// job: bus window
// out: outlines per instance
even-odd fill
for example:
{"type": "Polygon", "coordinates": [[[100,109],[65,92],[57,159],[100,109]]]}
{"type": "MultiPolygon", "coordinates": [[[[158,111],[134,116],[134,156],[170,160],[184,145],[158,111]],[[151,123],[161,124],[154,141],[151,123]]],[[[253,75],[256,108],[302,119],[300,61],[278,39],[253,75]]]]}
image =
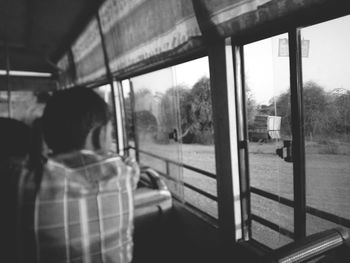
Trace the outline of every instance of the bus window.
{"type": "MultiPolygon", "coordinates": [[[[109,111],[113,114],[115,113],[113,108],[112,93],[111,85],[107,84],[108,85],[105,85],[95,88],[95,90],[104,100],[107,104],[109,108],[109,111]]],[[[114,118],[112,118],[113,126],[113,135],[112,133],[113,138],[113,142],[109,150],[113,152],[116,152],[117,150],[117,132],[114,118]]]]}
{"type": "Polygon", "coordinates": [[[340,18],[301,29],[301,36],[305,53],[302,58],[304,123],[305,133],[306,191],[307,216],[306,229],[308,235],[337,226],[350,228],[350,161],[350,61],[350,36],[348,31],[350,24],[350,16],[340,18]]]}
{"type": "MultiPolygon", "coordinates": [[[[124,92],[126,112],[128,107],[134,107],[134,113],[131,117],[126,113],[126,120],[134,118],[136,137],[132,138],[133,131],[129,130],[129,146],[134,138],[138,146],[140,163],[156,169],[166,177],[170,188],[176,196],[180,198],[193,208],[198,209],[213,218],[217,218],[217,199],[215,173],[215,165],[214,142],[212,111],[208,58],[202,58],[130,79],[132,85],[131,92],[134,96],[134,106],[128,94],[129,87],[126,81],[122,81],[124,92]]],[[[126,125],[132,128],[132,123],[126,125]]]]}
{"type": "Polygon", "coordinates": [[[213,126],[212,107],[210,85],[210,81],[208,57],[198,59],[174,66],[177,83],[179,87],[179,102],[181,126],[182,135],[177,139],[182,141],[181,149],[184,162],[184,176],[185,186],[193,186],[211,195],[206,197],[189,187],[185,187],[185,200],[216,218],[218,217],[217,204],[211,197],[217,197],[215,173],[216,168],[215,163],[214,133],[213,126]],[[191,169],[191,167],[196,169],[198,170],[191,169]]]}
{"type": "Polygon", "coordinates": [[[179,114],[176,98],[171,96],[165,97],[166,91],[171,90],[176,95],[177,90],[174,84],[173,73],[172,68],[168,68],[140,76],[131,79],[133,90],[133,103],[135,130],[135,139],[138,147],[139,161],[142,165],[150,166],[165,175],[169,176],[168,181],[169,186],[175,195],[179,198],[183,199],[183,188],[181,184],[183,180],[182,168],[178,165],[183,162],[180,149],[181,145],[172,140],[169,135],[175,129],[179,129],[179,114]],[[163,96],[169,100],[164,102],[163,96]]]}
{"type": "Polygon", "coordinates": [[[292,140],[290,114],[291,110],[290,99],[288,40],[288,34],[283,34],[249,44],[244,46],[246,114],[246,120],[248,128],[249,170],[251,189],[251,200],[252,238],[272,248],[277,248],[293,241],[293,208],[283,203],[283,199],[293,200],[293,162],[282,155],[287,149],[282,146],[292,140]],[[276,155],[276,149],[280,149],[282,158],[276,155]]]}

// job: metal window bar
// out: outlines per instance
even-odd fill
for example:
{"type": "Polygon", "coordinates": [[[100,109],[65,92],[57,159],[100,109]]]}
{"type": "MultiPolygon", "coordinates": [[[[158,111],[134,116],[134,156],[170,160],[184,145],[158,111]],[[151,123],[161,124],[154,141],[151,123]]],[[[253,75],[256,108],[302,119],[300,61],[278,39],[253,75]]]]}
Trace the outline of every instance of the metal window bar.
{"type": "Polygon", "coordinates": [[[130,148],[135,150],[136,152],[136,159],[139,163],[140,160],[139,155],[139,146],[138,137],[136,133],[137,121],[135,107],[135,99],[133,83],[129,78],[130,93],[130,97],[132,116],[132,130],[134,138],[133,138],[135,143],[135,147],[130,147],[130,148]]]}
{"type": "Polygon", "coordinates": [[[291,231],[276,224],[263,218],[256,215],[252,213],[251,215],[251,219],[267,227],[292,239],[294,239],[294,233],[291,231]]]}
{"type": "MultiPolygon", "coordinates": [[[[191,170],[204,175],[210,178],[216,179],[216,175],[212,173],[202,170],[198,168],[193,167],[189,165],[184,164],[173,160],[162,157],[152,153],[150,153],[146,151],[138,149],[139,152],[147,155],[164,161],[175,165],[182,166],[187,169],[191,170]]],[[[130,146],[129,148],[132,149],[137,150],[135,147],[130,146]]]]}
{"type": "MultiPolygon", "coordinates": [[[[168,172],[168,168],[170,163],[176,165],[182,166],[186,169],[188,169],[194,171],[198,173],[206,176],[210,178],[216,179],[216,178],[215,174],[210,173],[194,167],[188,165],[184,165],[178,162],[159,156],[148,152],[143,150],[139,150],[139,152],[150,156],[156,158],[165,162],[168,172]]],[[[215,196],[199,188],[181,180],[181,181],[178,180],[170,176],[169,173],[164,173],[160,171],[156,171],[164,178],[176,183],[183,183],[184,186],[189,189],[213,201],[218,202],[218,197],[215,196]]],[[[196,211],[201,213],[213,220],[217,221],[217,219],[212,216],[205,211],[189,203],[188,200],[184,200],[186,201],[184,202],[185,206],[189,206],[196,209],[196,211]]],[[[128,149],[132,149],[136,150],[136,148],[129,145],[128,149]]],[[[175,193],[175,199],[180,199],[181,198],[177,198],[175,193]]]]}
{"type": "Polygon", "coordinates": [[[290,78],[291,96],[292,127],[292,134],[293,138],[292,147],[293,155],[295,158],[293,161],[293,174],[294,208],[294,224],[295,238],[296,240],[304,238],[306,235],[306,190],[305,167],[305,145],[304,141],[303,118],[302,89],[302,74],[301,51],[301,47],[300,28],[294,28],[289,33],[290,78]]]}
{"type": "MultiPolygon", "coordinates": [[[[177,196],[175,192],[174,194],[172,191],[172,197],[176,200],[186,206],[184,207],[189,207],[190,209],[195,211],[195,213],[199,213],[200,217],[204,217],[203,216],[208,219],[209,219],[210,223],[216,226],[217,226],[217,223],[218,219],[214,217],[205,211],[192,204],[187,200],[183,201],[181,197],[177,196]]],[[[158,171],[157,171],[160,175],[167,179],[172,181],[176,183],[178,182],[177,180],[165,174],[158,171]]],[[[210,199],[214,201],[217,201],[217,197],[213,196],[206,196],[210,199]]],[[[196,192],[197,192],[198,188],[194,189],[191,189],[196,192]]],[[[188,183],[187,187],[192,185],[190,185],[188,183]]]]}
{"type": "MultiPolygon", "coordinates": [[[[350,219],[335,215],[331,213],[327,212],[308,206],[306,206],[306,212],[311,215],[315,216],[333,223],[340,225],[344,227],[350,228],[350,219]]],[[[254,187],[251,187],[251,193],[253,193],[259,195],[268,199],[276,201],[286,206],[294,208],[295,204],[295,202],[286,198],[268,192],[254,187]]]]}
{"type": "Polygon", "coordinates": [[[124,94],[121,82],[120,81],[116,81],[116,85],[115,85],[118,91],[119,107],[120,105],[119,111],[120,109],[119,117],[120,115],[121,133],[121,137],[122,147],[119,147],[121,153],[122,151],[123,155],[128,155],[128,153],[124,150],[126,145],[128,144],[127,137],[126,132],[127,134],[126,128],[126,124],[125,105],[125,101],[124,94]]]}
{"type": "MultiPolygon", "coordinates": [[[[115,131],[119,131],[118,130],[117,124],[118,126],[117,114],[116,109],[117,111],[116,99],[115,88],[113,75],[112,75],[109,63],[109,59],[102,27],[101,20],[98,12],[96,12],[96,16],[101,43],[103,54],[104,62],[106,70],[107,79],[109,84],[111,88],[112,99],[113,107],[113,116],[114,122],[115,128],[114,126],[115,131]]],[[[119,143],[118,132],[116,132],[116,152],[119,153],[119,143]]]]}
{"type": "Polygon", "coordinates": [[[235,78],[236,105],[237,109],[236,113],[237,117],[236,117],[239,123],[237,131],[239,144],[238,143],[239,163],[239,175],[241,207],[242,227],[244,240],[248,240],[251,239],[251,217],[250,196],[249,163],[248,138],[247,120],[246,119],[247,114],[246,103],[246,96],[244,60],[244,47],[240,45],[232,46],[233,54],[235,78]]]}
{"type": "Polygon", "coordinates": [[[165,178],[174,182],[177,183],[179,182],[184,184],[184,186],[212,200],[217,202],[218,200],[219,199],[215,196],[207,192],[202,190],[202,189],[197,188],[197,187],[190,184],[181,180],[181,181],[178,180],[172,177],[167,174],[163,173],[159,171],[157,171],[159,174],[165,178]]]}
{"type": "MultiPolygon", "coordinates": [[[[308,206],[306,208],[306,212],[311,215],[315,216],[333,223],[340,225],[344,227],[350,228],[350,220],[318,209],[308,206]]],[[[294,208],[294,201],[260,189],[259,188],[251,187],[250,189],[252,193],[259,195],[266,198],[280,203],[287,206],[294,208]]],[[[252,220],[256,221],[264,225],[289,237],[294,237],[294,232],[293,235],[289,234],[293,232],[288,233],[280,227],[271,227],[273,223],[266,220],[262,220],[257,216],[252,214],[252,220]]],[[[196,187],[184,182],[181,182],[188,188],[200,194],[201,194],[214,201],[218,201],[217,197],[214,196],[196,187]]],[[[153,157],[164,161],[167,163],[171,163],[177,165],[182,165],[178,163],[178,162],[164,158],[148,152],[140,150],[141,153],[147,154],[153,157]]],[[[176,182],[176,180],[170,176],[159,171],[158,171],[162,176],[169,180],[176,182]]],[[[189,166],[188,165],[188,169],[201,173],[202,170],[189,166]]],[[[128,149],[135,149],[135,147],[129,146],[128,149]]],[[[215,179],[215,174],[214,177],[208,176],[215,179]]],[[[205,212],[199,209],[200,211],[205,212]]]]}

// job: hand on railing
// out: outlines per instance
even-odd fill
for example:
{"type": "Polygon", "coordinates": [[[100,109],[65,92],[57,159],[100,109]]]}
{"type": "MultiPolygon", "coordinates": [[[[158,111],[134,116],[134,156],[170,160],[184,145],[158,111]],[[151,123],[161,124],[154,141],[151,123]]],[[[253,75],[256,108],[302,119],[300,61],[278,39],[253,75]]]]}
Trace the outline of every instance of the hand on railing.
{"type": "Polygon", "coordinates": [[[151,183],[153,189],[162,190],[168,190],[168,188],[158,173],[158,172],[151,168],[146,166],[142,166],[144,167],[141,167],[141,172],[142,176],[143,174],[147,176],[151,183]]]}

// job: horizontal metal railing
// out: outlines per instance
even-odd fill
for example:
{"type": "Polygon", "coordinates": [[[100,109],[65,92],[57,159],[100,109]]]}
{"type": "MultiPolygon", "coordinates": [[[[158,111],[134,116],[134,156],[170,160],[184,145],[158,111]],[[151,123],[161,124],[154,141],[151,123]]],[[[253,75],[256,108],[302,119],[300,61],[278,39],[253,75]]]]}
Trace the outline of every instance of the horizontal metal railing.
{"type": "MultiPolygon", "coordinates": [[[[212,194],[205,191],[183,180],[179,180],[169,175],[170,165],[176,165],[195,172],[205,176],[209,178],[217,180],[216,179],[216,175],[207,171],[182,163],[148,152],[144,150],[138,149],[138,152],[160,160],[164,161],[165,165],[165,169],[167,172],[165,173],[161,171],[157,170],[158,173],[165,178],[175,183],[179,183],[184,185],[183,186],[209,199],[216,202],[218,201],[218,198],[212,194]]],[[[206,216],[216,220],[218,220],[215,218],[206,211],[197,207],[190,203],[185,200],[185,204],[190,207],[193,208],[202,213],[206,216]]],[[[131,146],[128,148],[131,149],[136,150],[136,148],[131,146]]]]}
{"type": "MultiPolygon", "coordinates": [[[[306,206],[306,210],[308,214],[315,216],[328,221],[345,227],[350,228],[350,220],[340,216],[335,215],[331,213],[327,212],[308,206],[306,206]]],[[[268,199],[273,200],[289,207],[294,208],[294,201],[263,190],[255,187],[250,188],[251,193],[253,193],[268,199]]],[[[270,222],[255,215],[252,215],[252,219],[270,228],[287,236],[293,238],[291,237],[295,235],[291,231],[284,229],[270,222]],[[292,233],[292,236],[289,234],[292,233]]]]}
{"type": "Polygon", "coordinates": [[[251,219],[269,228],[286,236],[292,239],[294,239],[294,233],[291,231],[276,224],[270,221],[258,216],[254,214],[251,214],[251,219]]]}
{"type": "MultiPolygon", "coordinates": [[[[324,211],[308,206],[306,208],[307,213],[309,214],[328,221],[345,227],[350,228],[350,220],[346,218],[324,211]]],[[[160,160],[164,161],[166,165],[166,171],[169,171],[169,164],[180,166],[184,168],[198,173],[206,176],[213,179],[216,179],[216,175],[207,171],[202,170],[164,157],[138,149],[139,152],[160,160]]],[[[289,207],[294,208],[294,201],[289,199],[266,191],[255,187],[250,187],[250,192],[271,200],[278,202],[289,207]]],[[[294,239],[294,233],[291,231],[261,217],[252,213],[251,219],[261,224],[290,238],[294,239]]],[[[178,180],[160,171],[156,171],[160,174],[167,179],[172,181],[176,183],[182,183],[186,188],[190,189],[195,192],[204,196],[209,199],[217,202],[219,198],[199,188],[181,180],[178,180]]],[[[208,213],[197,207],[195,208],[198,209],[202,212],[211,217],[208,213]]],[[[130,146],[129,149],[137,150],[135,147],[130,146]]]]}
{"type": "MultiPolygon", "coordinates": [[[[147,155],[161,160],[167,163],[172,164],[183,167],[186,169],[191,170],[195,172],[199,173],[213,179],[216,179],[216,175],[207,171],[202,170],[198,168],[179,162],[163,157],[140,149],[139,148],[139,152],[147,155]]],[[[132,149],[137,150],[133,147],[129,147],[132,149]]]]}
{"type": "Polygon", "coordinates": [[[176,183],[177,182],[183,183],[184,186],[206,197],[214,201],[216,201],[218,200],[217,197],[194,186],[185,182],[177,180],[170,176],[161,172],[157,171],[157,172],[165,178],[172,181],[176,183]]]}

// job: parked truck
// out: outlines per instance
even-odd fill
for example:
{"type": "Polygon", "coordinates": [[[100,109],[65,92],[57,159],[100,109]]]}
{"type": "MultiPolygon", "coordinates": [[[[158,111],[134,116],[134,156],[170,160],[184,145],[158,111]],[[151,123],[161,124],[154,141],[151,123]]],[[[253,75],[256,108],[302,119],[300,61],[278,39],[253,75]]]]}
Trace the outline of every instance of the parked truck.
{"type": "Polygon", "coordinates": [[[275,139],[279,140],[280,138],[281,116],[258,115],[257,115],[254,119],[253,123],[248,129],[248,133],[249,141],[267,141],[271,139],[275,139]]]}

